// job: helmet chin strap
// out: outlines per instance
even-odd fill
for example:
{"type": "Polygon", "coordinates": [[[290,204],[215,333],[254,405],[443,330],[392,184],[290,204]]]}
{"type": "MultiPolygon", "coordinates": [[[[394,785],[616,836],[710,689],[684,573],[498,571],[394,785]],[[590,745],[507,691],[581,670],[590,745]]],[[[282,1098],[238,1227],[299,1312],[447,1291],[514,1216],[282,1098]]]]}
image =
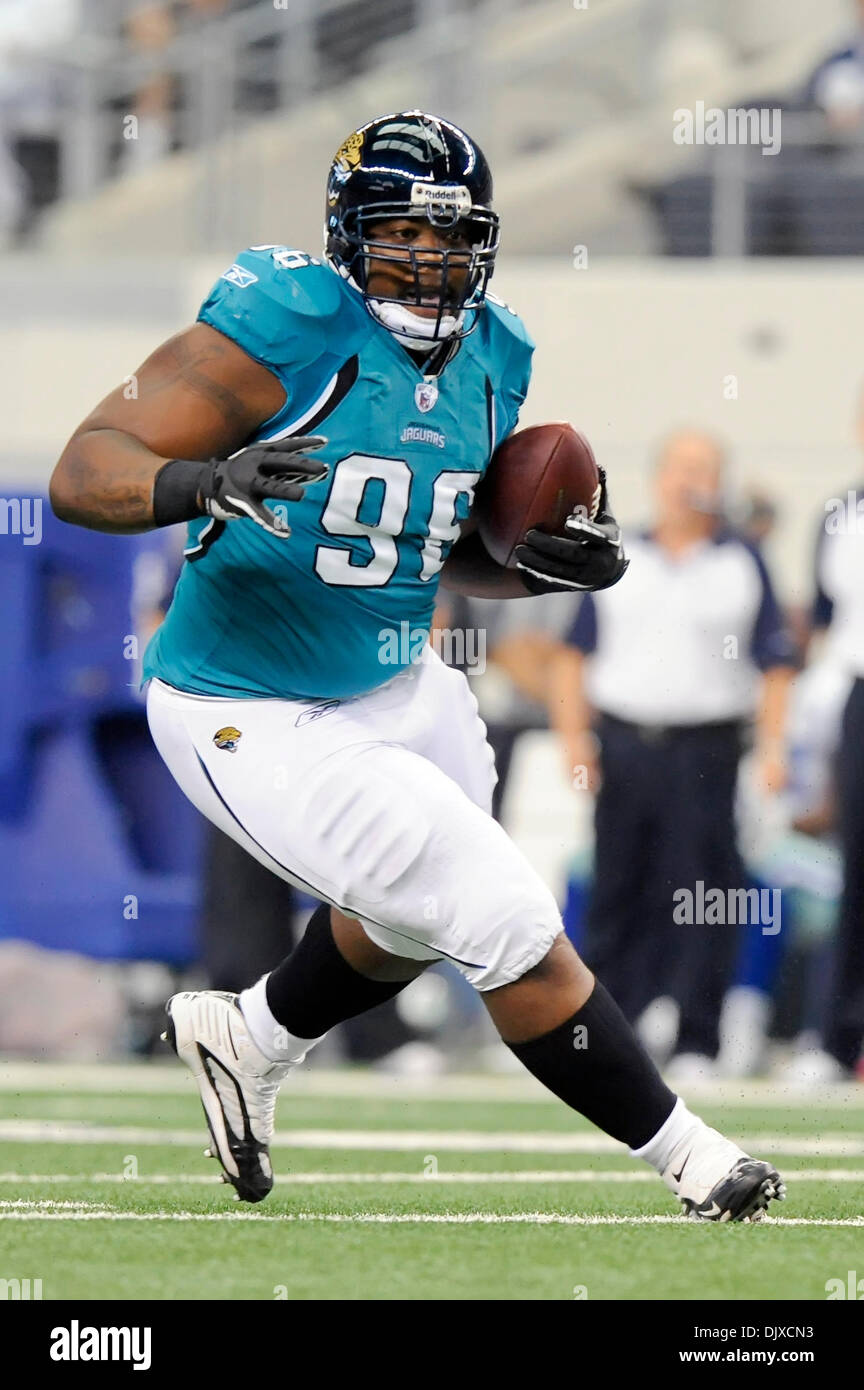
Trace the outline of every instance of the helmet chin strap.
{"type": "MultiPolygon", "coordinates": [[[[436,345],[444,341],[461,328],[465,315],[463,311],[455,315],[449,314],[442,315],[438,334],[432,336],[436,320],[424,318],[414,313],[405,305],[374,299],[363,295],[370,313],[406,348],[419,351],[430,350],[436,345]]],[[[364,293],[346,268],[335,263],[328,257],[328,264],[359,293],[364,293]]]]}
{"type": "Polygon", "coordinates": [[[436,319],[423,317],[414,313],[405,305],[369,298],[367,302],[372,313],[404,347],[416,350],[426,350],[444,341],[460,329],[464,318],[464,312],[455,315],[445,314],[441,316],[438,333],[434,333],[436,319]]]}

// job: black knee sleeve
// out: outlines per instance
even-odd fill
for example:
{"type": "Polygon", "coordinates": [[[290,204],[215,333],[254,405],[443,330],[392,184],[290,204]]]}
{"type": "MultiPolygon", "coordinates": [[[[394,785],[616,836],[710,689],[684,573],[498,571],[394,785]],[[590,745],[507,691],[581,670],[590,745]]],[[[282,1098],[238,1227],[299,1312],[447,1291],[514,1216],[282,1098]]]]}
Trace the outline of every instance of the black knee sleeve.
{"type": "Polygon", "coordinates": [[[412,981],[376,982],[358,973],[343,957],[334,940],[330,923],[330,906],[321,904],[310,919],[303,937],[291,955],[271,972],[266,983],[267,1003],[276,1020],[294,1036],[305,1039],[318,1038],[338,1023],[363,1013],[395,996],[412,981]]]}

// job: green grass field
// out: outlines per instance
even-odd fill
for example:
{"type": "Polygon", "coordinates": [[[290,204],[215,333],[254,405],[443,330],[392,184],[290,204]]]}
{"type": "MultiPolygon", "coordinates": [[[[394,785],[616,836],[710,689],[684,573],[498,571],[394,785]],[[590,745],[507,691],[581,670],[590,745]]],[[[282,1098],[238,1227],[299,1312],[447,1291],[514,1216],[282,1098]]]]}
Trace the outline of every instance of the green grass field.
{"type": "Polygon", "coordinates": [[[744,1083],[688,1100],[706,1119],[778,1164],[790,1191],[776,1218],[757,1225],[718,1226],[685,1222],[660,1179],[525,1078],[457,1077],[419,1083],[360,1072],[307,1071],[290,1080],[281,1096],[274,1160],[278,1183],[265,1204],[239,1205],[203,1153],[208,1138],[194,1087],[180,1066],[91,1068],[10,1064],[0,1067],[0,1278],[41,1279],[43,1299],[516,1299],[825,1300],[827,1281],[864,1268],[864,1092],[857,1086],[806,1098],[744,1083]]]}

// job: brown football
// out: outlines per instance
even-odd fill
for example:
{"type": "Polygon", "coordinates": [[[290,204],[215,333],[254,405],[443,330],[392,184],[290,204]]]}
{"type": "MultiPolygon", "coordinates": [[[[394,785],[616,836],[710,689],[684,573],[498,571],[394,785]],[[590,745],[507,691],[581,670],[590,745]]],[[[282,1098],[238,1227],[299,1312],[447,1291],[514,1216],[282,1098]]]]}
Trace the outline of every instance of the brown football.
{"type": "Polygon", "coordinates": [[[586,438],[567,422],[555,422],[528,427],[509,436],[496,450],[488,471],[477,493],[476,513],[481,539],[492,558],[503,567],[515,567],[513,553],[531,527],[540,527],[550,533],[564,535],[564,520],[577,508],[582,508],[589,520],[597,515],[601,489],[599,473],[592,449],[586,438]]]}

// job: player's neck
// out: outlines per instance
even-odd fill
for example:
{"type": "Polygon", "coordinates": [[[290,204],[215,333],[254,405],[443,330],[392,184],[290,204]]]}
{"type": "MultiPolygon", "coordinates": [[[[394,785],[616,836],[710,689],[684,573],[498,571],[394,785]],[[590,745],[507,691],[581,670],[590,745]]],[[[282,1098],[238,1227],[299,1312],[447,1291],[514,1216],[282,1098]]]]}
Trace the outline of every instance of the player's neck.
{"type": "Polygon", "coordinates": [[[414,362],[418,369],[427,376],[440,374],[458,348],[458,341],[446,340],[435,345],[431,350],[409,348],[402,345],[404,350],[414,362]]]}
{"type": "Polygon", "coordinates": [[[426,349],[414,349],[403,346],[405,351],[414,362],[417,367],[425,372],[427,364],[429,363],[433,354],[429,353],[426,349]]]}

